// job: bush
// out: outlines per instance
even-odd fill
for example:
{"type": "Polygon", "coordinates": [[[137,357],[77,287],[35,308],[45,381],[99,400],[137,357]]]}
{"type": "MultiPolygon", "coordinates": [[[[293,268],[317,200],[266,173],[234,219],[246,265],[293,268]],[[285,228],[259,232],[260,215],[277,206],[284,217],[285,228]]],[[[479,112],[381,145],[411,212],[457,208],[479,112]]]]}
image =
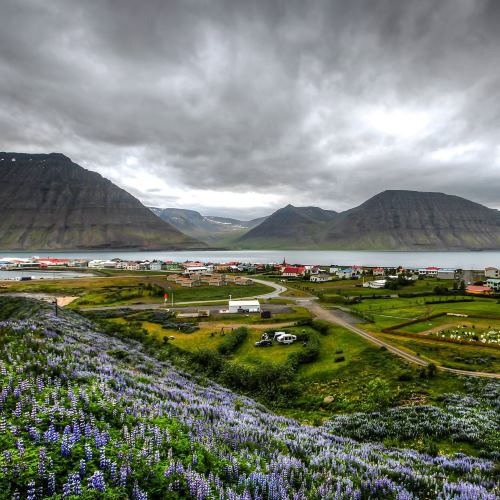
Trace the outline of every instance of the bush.
{"type": "Polygon", "coordinates": [[[211,349],[206,348],[195,351],[192,355],[192,360],[204,368],[211,374],[218,373],[221,369],[224,363],[224,358],[217,352],[211,349]]]}
{"type": "Polygon", "coordinates": [[[320,352],[320,342],[316,335],[312,335],[307,344],[303,350],[299,352],[295,353],[289,357],[290,362],[294,364],[305,364],[310,363],[314,361],[319,358],[320,352]]]}
{"type": "Polygon", "coordinates": [[[226,335],[223,342],[218,346],[218,350],[220,354],[227,355],[233,352],[247,339],[248,335],[248,330],[244,327],[240,327],[235,330],[230,334],[226,335]]]}
{"type": "Polygon", "coordinates": [[[322,335],[327,335],[331,326],[332,325],[328,322],[323,320],[313,320],[311,324],[312,327],[316,330],[322,335]]]}

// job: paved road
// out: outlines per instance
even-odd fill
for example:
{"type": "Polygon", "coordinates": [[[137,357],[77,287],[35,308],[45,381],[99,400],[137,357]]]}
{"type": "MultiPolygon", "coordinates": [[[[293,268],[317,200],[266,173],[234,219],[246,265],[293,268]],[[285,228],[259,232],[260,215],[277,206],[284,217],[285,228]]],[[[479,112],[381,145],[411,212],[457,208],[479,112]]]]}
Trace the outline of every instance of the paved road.
{"type": "MultiPolygon", "coordinates": [[[[200,300],[180,302],[175,302],[173,307],[168,304],[163,303],[143,304],[134,304],[115,306],[109,306],[82,308],[85,310],[110,310],[127,308],[134,310],[139,310],[160,309],[169,308],[174,309],[179,306],[188,306],[191,304],[202,304],[227,303],[229,299],[222,299],[218,300],[210,300],[200,301],[200,300]]],[[[281,293],[285,292],[287,289],[283,286],[270,281],[251,278],[254,282],[272,287],[273,291],[265,294],[248,296],[249,297],[241,297],[236,300],[241,300],[257,298],[260,299],[270,299],[279,297],[281,293]]]]}
{"type": "MultiPolygon", "coordinates": [[[[301,306],[309,309],[316,319],[320,319],[337,324],[359,335],[369,341],[381,347],[385,347],[389,351],[401,357],[406,360],[422,366],[427,366],[429,363],[421,358],[396,347],[391,344],[376,337],[372,334],[344,319],[333,310],[323,308],[315,299],[297,299],[296,303],[301,306]]],[[[472,371],[449,368],[439,365],[436,367],[440,370],[462,375],[483,378],[491,378],[500,379],[500,374],[494,373],[472,371]]]]}

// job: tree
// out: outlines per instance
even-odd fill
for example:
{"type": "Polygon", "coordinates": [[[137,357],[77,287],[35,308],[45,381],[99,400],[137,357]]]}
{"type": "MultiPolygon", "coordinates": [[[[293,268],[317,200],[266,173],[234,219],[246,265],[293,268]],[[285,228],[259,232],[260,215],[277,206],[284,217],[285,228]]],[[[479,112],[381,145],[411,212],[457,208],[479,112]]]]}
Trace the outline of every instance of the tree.
{"type": "Polygon", "coordinates": [[[392,398],[392,392],[387,381],[379,377],[377,377],[370,381],[367,385],[367,391],[368,393],[366,399],[372,409],[374,407],[382,408],[387,407],[390,402],[392,398]]]}

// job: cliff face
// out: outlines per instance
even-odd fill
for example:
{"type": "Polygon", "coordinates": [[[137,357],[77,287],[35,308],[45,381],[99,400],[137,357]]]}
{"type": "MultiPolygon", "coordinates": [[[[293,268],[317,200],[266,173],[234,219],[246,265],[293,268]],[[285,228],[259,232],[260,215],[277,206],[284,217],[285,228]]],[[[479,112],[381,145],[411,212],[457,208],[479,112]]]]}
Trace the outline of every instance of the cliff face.
{"type": "Polygon", "coordinates": [[[237,241],[238,245],[245,248],[296,248],[382,250],[477,250],[500,249],[500,212],[462,198],[441,193],[406,191],[384,191],[357,207],[339,214],[311,207],[299,208],[289,206],[275,212],[263,223],[250,231],[237,241]]]}
{"type": "Polygon", "coordinates": [[[98,249],[172,249],[199,248],[205,246],[182,233],[155,215],[131,195],[97,173],[86,170],[61,154],[36,154],[0,153],[0,250],[98,249]]]}

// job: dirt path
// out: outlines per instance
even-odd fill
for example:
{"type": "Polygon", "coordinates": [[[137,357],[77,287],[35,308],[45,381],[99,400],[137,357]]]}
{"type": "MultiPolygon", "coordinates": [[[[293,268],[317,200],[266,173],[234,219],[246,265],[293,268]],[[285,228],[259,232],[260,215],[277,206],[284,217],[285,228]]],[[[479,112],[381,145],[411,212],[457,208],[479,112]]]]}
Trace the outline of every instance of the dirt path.
{"type": "Polygon", "coordinates": [[[27,292],[19,292],[17,293],[5,293],[1,296],[22,297],[27,298],[38,299],[53,303],[54,300],[57,299],[57,303],[59,307],[63,307],[69,304],[80,297],[76,296],[69,296],[53,294],[38,293],[34,292],[33,293],[27,292]]]}

